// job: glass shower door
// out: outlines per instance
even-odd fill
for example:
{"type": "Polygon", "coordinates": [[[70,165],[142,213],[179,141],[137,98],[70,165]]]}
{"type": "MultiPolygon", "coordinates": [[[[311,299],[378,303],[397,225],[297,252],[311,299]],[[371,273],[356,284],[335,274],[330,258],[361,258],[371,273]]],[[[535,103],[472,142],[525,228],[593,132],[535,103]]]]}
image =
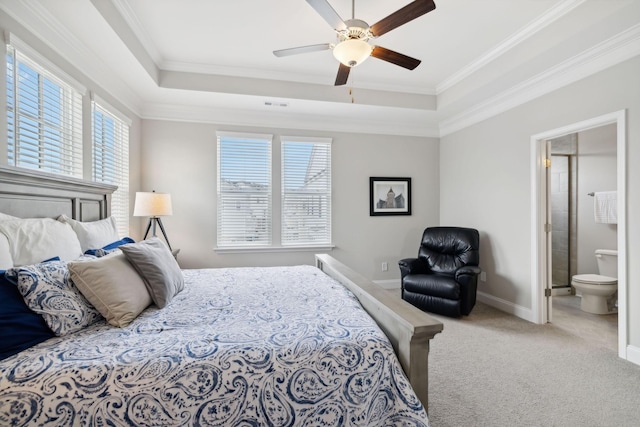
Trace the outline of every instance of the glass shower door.
{"type": "Polygon", "coordinates": [[[554,288],[570,286],[570,282],[571,276],[570,271],[570,191],[571,187],[570,182],[571,173],[570,166],[570,156],[566,155],[552,155],[550,176],[551,180],[551,213],[552,235],[552,284],[554,288]]]}

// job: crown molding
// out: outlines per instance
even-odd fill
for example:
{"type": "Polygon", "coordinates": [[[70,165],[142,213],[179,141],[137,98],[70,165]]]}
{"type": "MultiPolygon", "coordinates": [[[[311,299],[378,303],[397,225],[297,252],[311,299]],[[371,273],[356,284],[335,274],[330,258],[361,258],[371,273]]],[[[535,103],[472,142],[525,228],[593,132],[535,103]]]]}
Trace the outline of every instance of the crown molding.
{"type": "Polygon", "coordinates": [[[51,49],[65,61],[70,64],[85,76],[100,86],[100,88],[110,94],[131,112],[139,116],[139,106],[142,102],[140,98],[118,78],[114,78],[107,65],[91,50],[63,25],[56,19],[52,18],[48,10],[39,2],[32,0],[24,0],[17,2],[11,2],[11,7],[4,7],[4,2],[0,2],[0,7],[28,31],[51,49]],[[64,52],[58,46],[65,46],[64,52]]]}
{"type": "Polygon", "coordinates": [[[156,45],[153,43],[151,38],[145,30],[138,19],[136,14],[130,5],[130,2],[123,0],[110,0],[130,28],[146,52],[156,65],[157,69],[161,67],[158,65],[162,63],[161,55],[156,45]]]}
{"type": "Polygon", "coordinates": [[[327,77],[319,74],[307,74],[303,75],[286,72],[265,69],[258,71],[254,69],[243,67],[236,67],[177,61],[164,61],[159,64],[161,70],[175,72],[218,76],[240,77],[258,79],[287,81],[303,83],[316,84],[327,77]]]}
{"type": "Polygon", "coordinates": [[[587,0],[564,0],[550,9],[544,14],[517,32],[471,63],[461,69],[437,85],[435,91],[438,95],[469,77],[491,62],[512,49],[525,40],[532,36],[585,2],[587,0]]]}
{"type": "Polygon", "coordinates": [[[148,120],[160,120],[235,126],[278,128],[285,128],[303,130],[330,131],[354,133],[423,137],[439,137],[439,132],[435,113],[423,112],[424,120],[417,121],[408,120],[404,123],[385,121],[372,121],[366,118],[362,119],[355,119],[348,117],[341,118],[328,115],[304,114],[238,109],[232,109],[221,107],[201,107],[155,103],[144,106],[141,118],[148,120]]]}
{"type": "MultiPolygon", "coordinates": [[[[48,10],[39,1],[27,0],[16,2],[9,0],[0,0],[0,8],[80,72],[93,81],[134,114],[147,119],[187,121],[248,126],[281,127],[300,129],[327,130],[327,126],[334,131],[429,137],[444,136],[482,121],[640,54],[640,23],[546,70],[465,110],[452,114],[430,110],[408,115],[411,119],[395,120],[391,118],[383,120],[325,114],[312,115],[305,113],[264,112],[250,109],[242,110],[230,110],[217,107],[189,107],[145,104],[123,81],[113,76],[109,67],[58,21],[52,18],[48,10]]],[[[585,0],[565,0],[482,57],[440,84],[434,93],[440,93],[465,78],[585,2],[585,0]]],[[[158,58],[158,52],[140,32],[140,27],[131,8],[125,0],[109,0],[123,17],[149,54],[149,58],[158,58]]],[[[207,73],[224,73],[231,72],[237,77],[253,71],[227,67],[196,66],[207,73]]],[[[163,65],[168,69],[193,72],[194,64],[172,62],[163,65]]]]}
{"type": "Polygon", "coordinates": [[[616,35],[549,69],[462,112],[440,122],[440,136],[445,136],[485,120],[568,85],[634,57],[640,54],[640,23],[616,35]]]}
{"type": "MultiPolygon", "coordinates": [[[[218,76],[244,77],[248,78],[285,81],[312,84],[323,84],[321,82],[329,81],[333,78],[323,74],[310,73],[300,74],[283,71],[279,71],[264,69],[257,70],[244,67],[235,67],[176,61],[164,61],[159,64],[159,68],[164,71],[168,71],[218,76]]],[[[353,88],[393,92],[435,96],[436,92],[435,88],[428,88],[395,84],[369,84],[365,81],[359,79],[355,85],[351,84],[353,88]]]]}

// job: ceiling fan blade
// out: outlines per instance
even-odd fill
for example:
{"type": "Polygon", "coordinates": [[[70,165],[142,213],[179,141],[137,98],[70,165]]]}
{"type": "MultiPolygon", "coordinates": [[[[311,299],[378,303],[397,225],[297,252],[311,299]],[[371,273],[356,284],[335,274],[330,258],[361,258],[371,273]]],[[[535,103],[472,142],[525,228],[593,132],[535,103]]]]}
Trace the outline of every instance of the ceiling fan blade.
{"type": "Polygon", "coordinates": [[[345,30],[347,27],[342,19],[332,7],[327,0],[306,0],[309,5],[315,9],[318,14],[336,30],[339,31],[345,30]]]}
{"type": "Polygon", "coordinates": [[[351,67],[349,67],[341,63],[340,62],[338,73],[335,82],[335,86],[338,86],[345,85],[348,79],[351,67]]]}
{"type": "Polygon", "coordinates": [[[374,37],[378,37],[396,28],[437,8],[433,0],[416,0],[386,17],[371,26],[370,30],[374,37]]]}
{"type": "Polygon", "coordinates": [[[371,53],[371,56],[394,64],[405,68],[411,70],[415,69],[422,61],[379,46],[374,46],[371,53]]]}
{"type": "Polygon", "coordinates": [[[325,50],[329,50],[332,46],[328,43],[320,44],[303,46],[299,47],[277,50],[273,51],[273,54],[278,57],[282,57],[287,56],[312,52],[325,50]]]}

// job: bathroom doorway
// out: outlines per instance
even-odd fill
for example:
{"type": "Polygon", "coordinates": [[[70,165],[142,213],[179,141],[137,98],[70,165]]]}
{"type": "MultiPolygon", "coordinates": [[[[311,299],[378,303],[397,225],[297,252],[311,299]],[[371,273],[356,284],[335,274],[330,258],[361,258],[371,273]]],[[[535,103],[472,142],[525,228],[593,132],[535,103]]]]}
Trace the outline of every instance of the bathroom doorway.
{"type": "MultiPolygon", "coordinates": [[[[626,219],[625,215],[626,203],[626,129],[625,120],[626,112],[623,110],[532,136],[532,225],[532,269],[531,273],[532,319],[537,323],[553,322],[553,286],[552,275],[553,264],[552,255],[553,243],[551,201],[551,183],[550,174],[551,158],[550,141],[609,125],[615,126],[615,144],[616,148],[615,171],[615,189],[618,193],[618,217],[617,232],[614,238],[618,251],[618,297],[617,348],[619,357],[627,359],[628,338],[626,325],[628,316],[627,310],[626,255],[626,219]]],[[[585,222],[581,223],[578,218],[575,222],[577,228],[574,257],[568,252],[568,277],[582,268],[588,268],[590,261],[596,270],[595,248],[590,248],[591,244],[602,245],[597,241],[589,243],[590,237],[580,240],[580,227],[589,225],[585,222]],[[571,259],[575,260],[572,268],[571,259]]],[[[593,183],[598,183],[597,179],[590,184],[579,184],[571,188],[575,196],[576,208],[579,212],[581,204],[589,204],[593,216],[593,199],[588,193],[604,190],[595,188],[591,189],[593,183]]],[[[574,166],[573,171],[579,170],[579,166],[574,165],[569,161],[568,167],[574,166]]],[[[585,160],[596,159],[597,156],[585,156],[585,160]]],[[[577,148],[579,154],[580,147],[578,141],[577,148]]]]}
{"type": "Polygon", "coordinates": [[[572,277],[577,274],[599,274],[595,251],[599,249],[617,249],[617,224],[604,222],[601,218],[595,219],[594,206],[594,194],[601,191],[615,191],[617,186],[617,140],[615,124],[609,124],[558,137],[549,141],[551,164],[549,168],[549,200],[551,207],[551,264],[552,302],[549,315],[552,323],[568,332],[617,351],[617,313],[597,315],[581,311],[581,297],[571,285],[572,277]]]}

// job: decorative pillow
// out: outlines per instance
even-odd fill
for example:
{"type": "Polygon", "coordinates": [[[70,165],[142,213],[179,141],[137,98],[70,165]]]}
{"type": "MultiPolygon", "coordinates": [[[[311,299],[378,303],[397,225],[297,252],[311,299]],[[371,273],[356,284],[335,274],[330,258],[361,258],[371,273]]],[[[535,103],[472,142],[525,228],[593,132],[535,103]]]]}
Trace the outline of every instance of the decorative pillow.
{"type": "Polygon", "coordinates": [[[123,245],[120,248],[126,257],[131,263],[142,278],[154,303],[160,308],[165,307],[171,300],[174,296],[184,289],[184,278],[177,262],[168,248],[160,239],[156,237],[136,243],[123,245]]]}
{"type": "Polygon", "coordinates": [[[0,232],[6,236],[9,243],[14,266],[38,264],[41,260],[59,256],[62,261],[68,261],[76,259],[82,255],[80,244],[76,235],[70,225],[48,218],[33,218],[31,219],[24,219],[0,221],[0,232]]]}
{"type": "Polygon", "coordinates": [[[72,262],[67,265],[73,282],[88,300],[106,319],[112,326],[124,327],[137,317],[142,311],[152,303],[151,298],[144,282],[135,269],[122,253],[117,253],[90,261],[72,262]]]}
{"type": "Polygon", "coordinates": [[[97,249],[90,249],[84,252],[86,256],[87,255],[93,255],[99,257],[105,256],[106,255],[112,253],[122,245],[130,243],[136,243],[133,239],[129,237],[124,237],[123,239],[113,242],[101,248],[97,249]]]}
{"type": "Polygon", "coordinates": [[[0,269],[5,270],[9,268],[13,267],[13,260],[8,239],[6,237],[4,234],[0,233],[0,269]]]}
{"type": "Polygon", "coordinates": [[[70,279],[66,261],[55,261],[40,264],[17,267],[7,270],[6,278],[15,283],[24,300],[29,308],[42,316],[47,325],[56,335],[61,336],[76,332],[94,323],[102,318],[100,314],[86,299],[70,279]]]}
{"type": "Polygon", "coordinates": [[[23,298],[15,285],[5,278],[5,271],[0,269],[0,360],[4,359],[23,350],[33,346],[50,338],[56,336],[47,325],[42,317],[29,309],[25,303],[23,298]]]}
{"type": "Polygon", "coordinates": [[[93,248],[101,248],[106,245],[119,239],[116,224],[116,219],[112,216],[106,219],[90,222],[83,222],[72,219],[64,215],[60,215],[58,218],[59,221],[69,224],[75,232],[80,242],[82,253],[93,248]]]}

